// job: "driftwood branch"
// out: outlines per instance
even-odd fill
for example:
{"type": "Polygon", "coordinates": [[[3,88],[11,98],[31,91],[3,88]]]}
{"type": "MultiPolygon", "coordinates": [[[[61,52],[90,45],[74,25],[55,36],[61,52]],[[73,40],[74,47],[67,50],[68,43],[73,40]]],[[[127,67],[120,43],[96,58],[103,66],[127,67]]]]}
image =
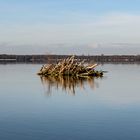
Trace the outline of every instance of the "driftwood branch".
{"type": "Polygon", "coordinates": [[[96,72],[95,67],[98,65],[96,64],[86,66],[84,65],[84,61],[81,62],[81,61],[76,60],[74,56],[71,57],[66,59],[63,59],[62,61],[55,65],[53,64],[47,65],[43,65],[38,74],[38,75],[47,76],[75,76],[81,77],[86,76],[95,76],[100,77],[98,76],[103,76],[103,71],[97,71],[96,72]]]}

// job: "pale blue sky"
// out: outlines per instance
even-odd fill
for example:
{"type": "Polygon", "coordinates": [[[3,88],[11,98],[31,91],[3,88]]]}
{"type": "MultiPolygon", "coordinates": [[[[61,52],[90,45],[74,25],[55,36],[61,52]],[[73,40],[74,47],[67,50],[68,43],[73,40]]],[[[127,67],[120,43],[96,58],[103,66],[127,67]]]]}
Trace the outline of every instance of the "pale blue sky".
{"type": "MultiPolygon", "coordinates": [[[[59,49],[63,48],[72,48],[83,46],[81,53],[89,47],[94,49],[101,45],[105,47],[108,46],[103,44],[122,43],[126,43],[130,44],[139,48],[140,40],[140,0],[26,0],[22,1],[18,0],[0,0],[0,51],[3,53],[43,53],[46,48],[46,52],[50,52],[55,53],[56,49],[59,45],[59,49]]],[[[65,49],[60,52],[62,53],[66,53],[65,49]]],[[[107,45],[111,47],[109,48],[114,47],[114,45],[107,45]]],[[[125,44],[125,49],[127,46],[125,44]]]]}

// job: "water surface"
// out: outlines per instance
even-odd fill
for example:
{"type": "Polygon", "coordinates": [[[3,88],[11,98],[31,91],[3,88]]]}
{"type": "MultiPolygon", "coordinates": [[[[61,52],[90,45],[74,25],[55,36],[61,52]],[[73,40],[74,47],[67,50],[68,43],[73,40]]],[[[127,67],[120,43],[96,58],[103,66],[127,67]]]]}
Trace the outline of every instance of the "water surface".
{"type": "Polygon", "coordinates": [[[33,65],[20,64],[16,65],[0,65],[0,139],[3,140],[43,140],[45,139],[52,140],[64,139],[69,140],[78,140],[76,139],[85,140],[85,139],[92,140],[139,140],[140,138],[140,87],[139,83],[140,79],[140,65],[132,64],[108,64],[102,65],[98,68],[108,71],[103,78],[97,78],[85,80],[64,82],[61,78],[61,83],[48,80],[42,81],[36,74],[41,65],[33,65]]]}

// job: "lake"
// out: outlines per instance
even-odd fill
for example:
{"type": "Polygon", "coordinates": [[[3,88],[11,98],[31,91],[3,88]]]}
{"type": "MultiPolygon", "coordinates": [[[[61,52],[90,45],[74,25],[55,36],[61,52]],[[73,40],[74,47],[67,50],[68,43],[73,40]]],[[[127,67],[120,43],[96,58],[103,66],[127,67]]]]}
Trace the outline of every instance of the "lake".
{"type": "Polygon", "coordinates": [[[86,140],[139,140],[140,138],[140,69],[140,65],[136,64],[107,64],[101,65],[96,69],[100,69],[108,71],[102,78],[80,79],[43,79],[36,74],[42,65],[37,64],[9,64],[5,65],[0,65],[0,140],[86,140]]]}

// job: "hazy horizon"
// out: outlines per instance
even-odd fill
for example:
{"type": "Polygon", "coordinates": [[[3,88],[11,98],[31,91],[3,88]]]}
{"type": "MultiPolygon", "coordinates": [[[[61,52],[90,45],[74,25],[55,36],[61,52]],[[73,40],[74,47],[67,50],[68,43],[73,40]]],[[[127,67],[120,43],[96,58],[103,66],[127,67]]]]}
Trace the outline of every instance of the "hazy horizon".
{"type": "Polygon", "coordinates": [[[96,44],[92,45],[84,44],[52,44],[44,46],[24,46],[9,46],[3,45],[5,46],[0,45],[0,48],[2,48],[2,50],[0,50],[0,54],[15,54],[19,55],[42,54],[48,54],[65,55],[101,55],[101,54],[108,55],[140,55],[140,44],[128,44],[122,43],[124,44],[117,43],[111,44],[96,44]]]}
{"type": "Polygon", "coordinates": [[[7,0],[0,0],[0,53],[13,54],[30,54],[34,53],[49,54],[110,54],[139,54],[140,50],[140,8],[139,10],[140,1],[136,0],[119,1],[105,0],[73,0],[69,1],[63,0],[39,0],[41,1],[33,0],[28,1],[26,0],[22,1],[14,0],[13,1],[7,0]]]}

